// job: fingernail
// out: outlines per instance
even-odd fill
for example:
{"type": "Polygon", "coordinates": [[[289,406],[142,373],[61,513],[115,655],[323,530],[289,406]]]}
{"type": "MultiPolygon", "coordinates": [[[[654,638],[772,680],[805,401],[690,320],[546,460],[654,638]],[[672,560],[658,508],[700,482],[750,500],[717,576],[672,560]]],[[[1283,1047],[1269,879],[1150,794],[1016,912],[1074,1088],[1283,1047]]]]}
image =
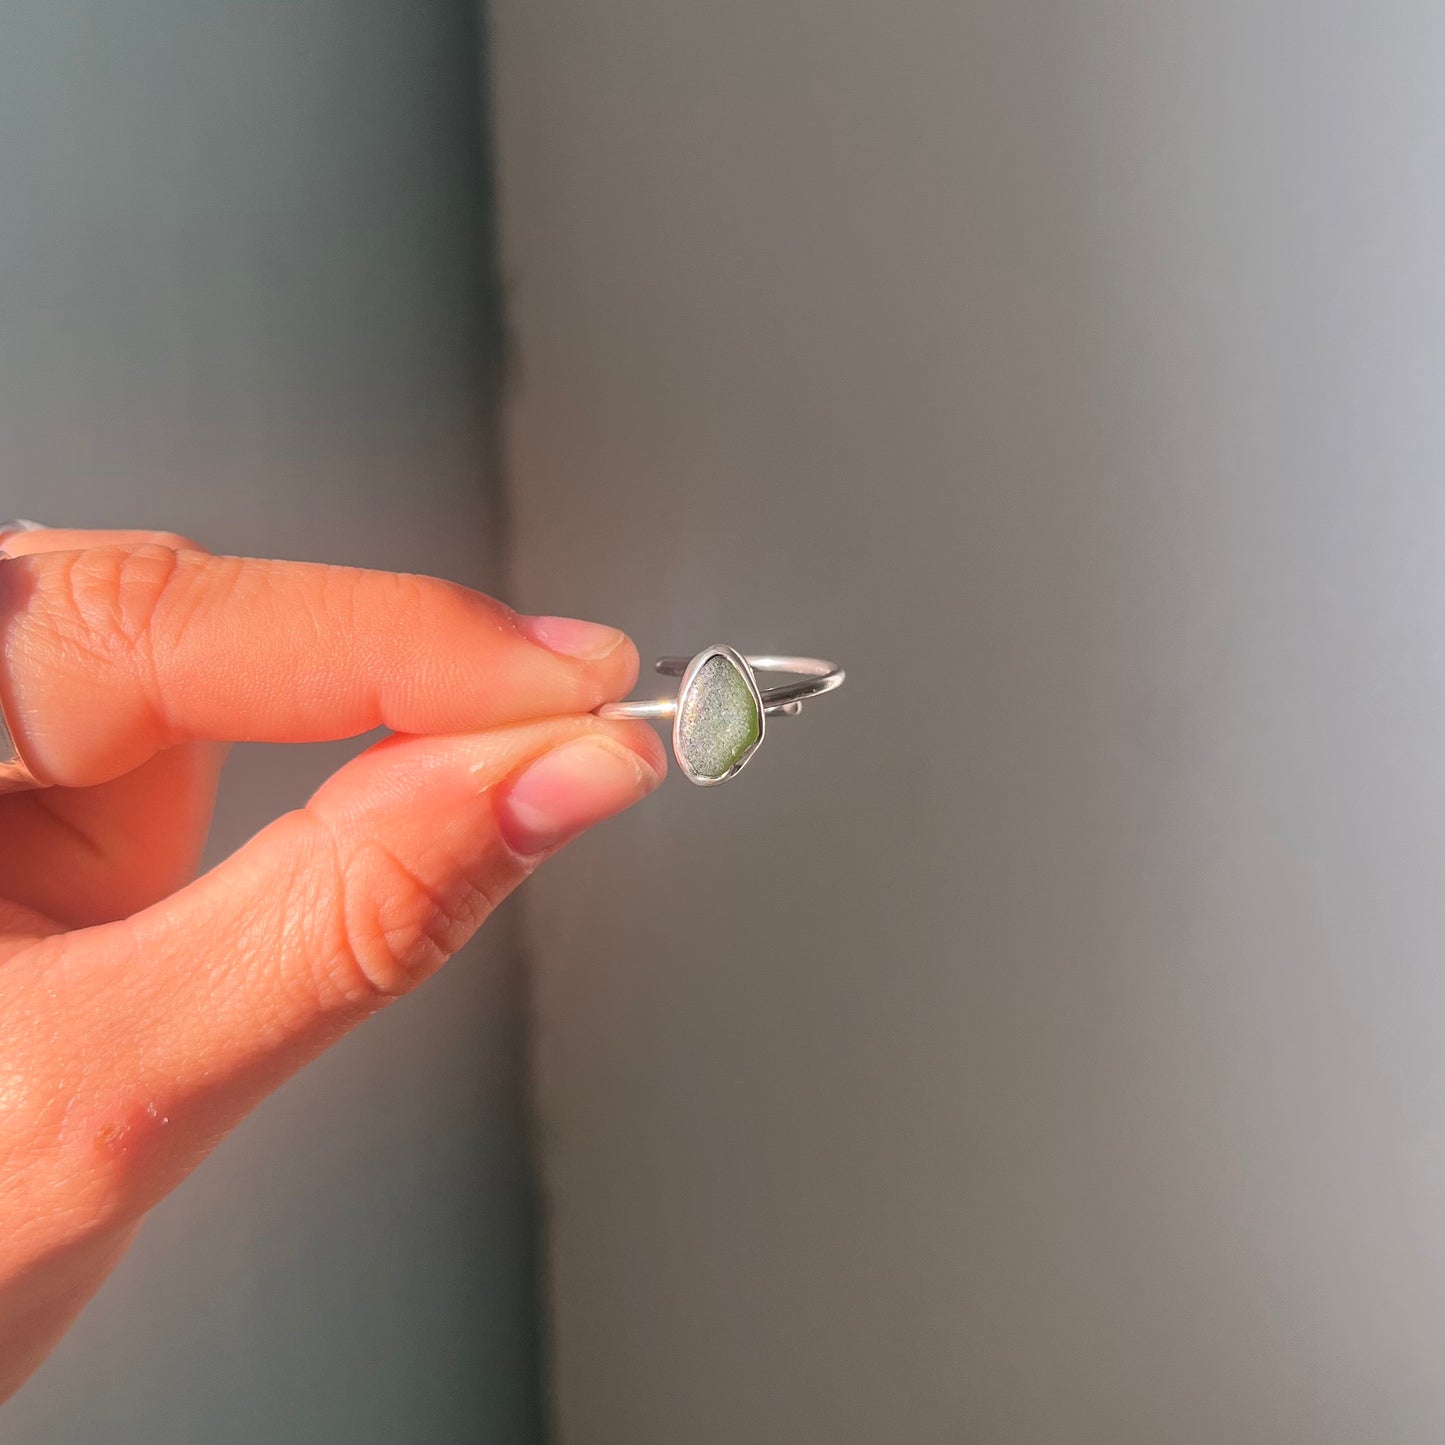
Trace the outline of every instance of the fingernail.
{"type": "Polygon", "coordinates": [[[520,616],[517,620],[517,627],[532,640],[560,654],[583,660],[597,660],[609,654],[624,640],[624,634],[617,629],[578,619],[548,616],[520,616]]]}
{"type": "Polygon", "coordinates": [[[592,825],[624,809],[649,794],[662,780],[640,756],[625,748],[585,739],[569,743],[532,762],[506,786],[498,802],[498,822],[510,847],[526,856],[554,848],[592,825]]]}

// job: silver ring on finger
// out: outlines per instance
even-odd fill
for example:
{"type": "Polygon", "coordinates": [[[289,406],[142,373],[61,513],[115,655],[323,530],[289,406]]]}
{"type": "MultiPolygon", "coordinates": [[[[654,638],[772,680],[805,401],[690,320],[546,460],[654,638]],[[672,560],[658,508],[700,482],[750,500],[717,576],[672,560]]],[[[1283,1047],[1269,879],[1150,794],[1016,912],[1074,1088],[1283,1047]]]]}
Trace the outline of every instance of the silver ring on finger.
{"type": "MultiPolygon", "coordinates": [[[[0,793],[34,790],[44,786],[26,764],[15,741],[14,728],[6,713],[3,698],[0,698],[0,793]]],[[[14,533],[44,530],[42,524],[22,519],[7,519],[0,522],[0,559],[11,556],[2,549],[5,539],[14,533]]]]}

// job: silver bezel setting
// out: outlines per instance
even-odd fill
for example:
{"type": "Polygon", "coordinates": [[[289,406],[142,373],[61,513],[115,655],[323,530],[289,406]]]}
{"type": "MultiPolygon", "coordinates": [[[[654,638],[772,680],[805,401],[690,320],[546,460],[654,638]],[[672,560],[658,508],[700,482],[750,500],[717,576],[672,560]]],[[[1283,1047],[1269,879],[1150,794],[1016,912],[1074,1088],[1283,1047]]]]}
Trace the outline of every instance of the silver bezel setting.
{"type": "Polygon", "coordinates": [[[720,785],[736,776],[759,749],[766,734],[766,714],[764,700],[753,670],[744,656],[731,647],[719,644],[711,646],[696,654],[688,664],[678,691],[672,729],[673,752],[680,768],[691,783],[705,787],[720,785]],[[688,765],[680,736],[685,700],[700,670],[714,657],[723,657],[743,679],[755,705],[758,721],[758,737],[726,772],[715,777],[708,777],[697,774],[688,765]]]}
{"type": "Polygon", "coordinates": [[[675,696],[653,699],[637,699],[606,703],[596,708],[596,715],[606,720],[672,722],[673,753],[685,777],[696,786],[715,786],[736,776],[760,747],[766,732],[766,718],[770,715],[797,717],[804,703],[839,688],[845,680],[845,671],[834,662],[813,657],[768,654],[744,655],[725,645],[714,645],[690,658],[683,656],[660,656],[654,664],[657,674],[682,680],[675,696]],[[743,678],[759,711],[759,737],[726,773],[718,777],[700,777],[688,767],[679,738],[682,704],[703,665],[721,655],[743,678]],[[757,673],[792,674],[793,680],[760,688],[757,673]]]}

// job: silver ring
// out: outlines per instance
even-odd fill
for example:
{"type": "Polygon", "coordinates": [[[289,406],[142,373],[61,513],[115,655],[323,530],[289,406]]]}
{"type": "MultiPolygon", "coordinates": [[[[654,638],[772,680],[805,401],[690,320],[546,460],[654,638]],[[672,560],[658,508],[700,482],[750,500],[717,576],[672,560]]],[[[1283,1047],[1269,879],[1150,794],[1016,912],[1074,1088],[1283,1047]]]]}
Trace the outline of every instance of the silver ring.
{"type": "Polygon", "coordinates": [[[843,669],[831,662],[814,658],[766,655],[743,655],[726,645],[713,645],[689,658],[662,657],[654,665],[659,674],[682,677],[676,697],[647,701],[628,701],[606,704],[595,710],[604,719],[672,720],[673,752],[685,776],[696,785],[713,786],[730,780],[746,765],[763,741],[767,715],[797,715],[804,701],[840,687],[846,677],[843,669]],[[755,675],[759,672],[791,674],[799,680],[760,688],[755,675]]]}
{"type": "Polygon", "coordinates": [[[39,789],[46,786],[33,773],[24,762],[15,743],[9,722],[4,715],[3,706],[0,706],[0,794],[39,789]]]}
{"type": "MultiPolygon", "coordinates": [[[[0,544],[9,535],[13,533],[46,530],[43,524],[23,519],[13,518],[0,521],[0,544]]],[[[5,557],[11,555],[0,549],[0,557],[5,557]]]]}
{"type": "MultiPolygon", "coordinates": [[[[0,701],[0,794],[38,789],[44,786],[24,762],[14,739],[13,730],[4,711],[3,701],[0,701]]],[[[0,520],[0,544],[11,533],[44,530],[43,525],[22,519],[0,520]]],[[[7,558],[11,555],[0,548],[0,558],[7,558]]]]}

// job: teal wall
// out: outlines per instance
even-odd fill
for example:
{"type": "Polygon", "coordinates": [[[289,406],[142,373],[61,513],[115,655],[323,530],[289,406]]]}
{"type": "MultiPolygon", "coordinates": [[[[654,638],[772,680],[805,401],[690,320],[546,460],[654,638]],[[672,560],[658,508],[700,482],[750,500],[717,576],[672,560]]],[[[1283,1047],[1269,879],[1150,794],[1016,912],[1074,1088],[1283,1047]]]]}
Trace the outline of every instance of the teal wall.
{"type": "MultiPolygon", "coordinates": [[[[0,511],[66,524],[165,526],[221,549],[423,570],[494,588],[501,586],[501,518],[493,421],[497,350],[478,21],[471,0],[19,0],[0,9],[0,511]]],[[[146,1225],[137,1246],[54,1357],[0,1416],[0,1438],[18,1445],[258,1445],[533,1441],[537,1435],[531,1204],[523,1147],[519,983],[507,915],[427,990],[372,1023],[276,1096],[146,1225]]],[[[213,855],[301,798],[353,745],[291,750],[238,749],[223,798],[213,855]]]]}

